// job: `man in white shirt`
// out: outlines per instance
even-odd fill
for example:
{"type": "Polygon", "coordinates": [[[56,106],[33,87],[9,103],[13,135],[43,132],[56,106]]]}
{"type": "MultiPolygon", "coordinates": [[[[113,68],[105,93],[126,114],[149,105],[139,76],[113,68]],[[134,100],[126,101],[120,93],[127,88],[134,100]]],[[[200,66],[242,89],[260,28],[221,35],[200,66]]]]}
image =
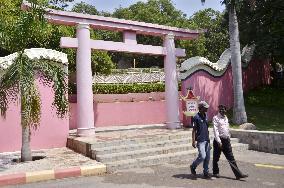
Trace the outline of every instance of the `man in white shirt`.
{"type": "Polygon", "coordinates": [[[219,113],[213,117],[213,128],[214,132],[213,151],[213,176],[219,178],[219,171],[218,162],[220,157],[221,151],[223,152],[230,165],[232,170],[235,175],[237,180],[248,177],[248,175],[243,174],[239,169],[234,158],[230,141],[229,123],[226,114],[226,107],[223,105],[218,105],[219,113]]]}

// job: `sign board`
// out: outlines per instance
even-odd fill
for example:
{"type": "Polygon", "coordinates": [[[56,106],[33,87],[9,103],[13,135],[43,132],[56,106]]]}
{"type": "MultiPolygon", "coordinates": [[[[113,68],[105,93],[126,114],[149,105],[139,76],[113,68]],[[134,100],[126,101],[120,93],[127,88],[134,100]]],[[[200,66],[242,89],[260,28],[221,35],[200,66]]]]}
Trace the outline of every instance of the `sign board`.
{"type": "Polygon", "coordinates": [[[186,104],[186,111],[183,111],[184,115],[187,116],[195,116],[198,112],[198,99],[186,99],[184,100],[186,104]]]}

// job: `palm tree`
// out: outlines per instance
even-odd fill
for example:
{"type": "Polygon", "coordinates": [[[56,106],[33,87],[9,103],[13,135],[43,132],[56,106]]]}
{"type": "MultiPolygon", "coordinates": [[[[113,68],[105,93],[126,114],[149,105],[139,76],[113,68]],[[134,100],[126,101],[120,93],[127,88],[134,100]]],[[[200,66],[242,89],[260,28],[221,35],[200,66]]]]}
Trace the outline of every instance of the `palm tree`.
{"type": "MultiPolygon", "coordinates": [[[[233,80],[233,92],[234,96],[233,117],[233,122],[239,125],[247,122],[247,116],[244,103],[243,91],[242,82],[242,75],[241,56],[240,47],[239,34],[238,21],[236,11],[236,7],[242,2],[239,0],[223,0],[222,3],[224,3],[228,12],[229,16],[229,27],[230,45],[231,57],[231,61],[233,80]]],[[[205,3],[205,0],[201,0],[202,3],[205,3]]],[[[254,1],[249,1],[252,2],[254,1]]]]}
{"type": "Polygon", "coordinates": [[[19,100],[21,107],[22,144],[21,151],[21,161],[31,161],[32,159],[30,144],[31,129],[37,129],[40,123],[41,111],[41,101],[38,88],[36,82],[38,76],[45,85],[52,85],[55,95],[53,105],[57,111],[57,115],[61,118],[65,116],[68,109],[68,103],[66,95],[67,87],[66,76],[68,75],[58,63],[47,59],[35,60],[30,59],[25,53],[18,53],[18,55],[13,62],[4,72],[0,78],[0,104],[1,116],[5,117],[8,108],[9,102],[19,100]]]}
{"type": "Polygon", "coordinates": [[[22,11],[20,8],[22,0],[13,1],[5,0],[1,4],[7,13],[0,11],[0,49],[3,49],[11,53],[18,52],[16,57],[11,65],[6,70],[2,70],[0,65],[0,106],[1,116],[5,117],[8,106],[10,101],[20,101],[21,109],[22,140],[21,157],[21,161],[28,161],[32,160],[30,145],[30,134],[32,128],[36,129],[39,125],[41,112],[41,101],[37,85],[36,84],[36,78],[39,77],[44,84],[51,85],[55,93],[53,105],[57,110],[57,115],[62,118],[66,113],[68,109],[68,103],[66,95],[67,85],[66,80],[66,74],[60,65],[53,61],[47,59],[33,60],[33,58],[29,58],[25,52],[25,48],[36,47],[40,47],[49,42],[46,40],[47,24],[44,18],[44,4],[38,4],[39,1],[32,1],[32,8],[26,11],[22,11]]]}

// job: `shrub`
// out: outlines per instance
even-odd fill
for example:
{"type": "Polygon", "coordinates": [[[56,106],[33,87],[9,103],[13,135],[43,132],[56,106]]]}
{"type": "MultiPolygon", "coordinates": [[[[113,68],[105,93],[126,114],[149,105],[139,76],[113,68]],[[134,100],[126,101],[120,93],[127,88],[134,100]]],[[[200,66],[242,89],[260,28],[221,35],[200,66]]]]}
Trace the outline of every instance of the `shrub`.
{"type": "MultiPolygon", "coordinates": [[[[94,94],[118,94],[137,93],[141,93],[160,92],[164,92],[165,90],[165,84],[163,83],[134,83],[132,84],[94,84],[93,86],[93,90],[94,94]]],[[[76,84],[69,84],[69,94],[76,94],[76,84]]],[[[179,83],[179,91],[181,85],[179,83]]]]}

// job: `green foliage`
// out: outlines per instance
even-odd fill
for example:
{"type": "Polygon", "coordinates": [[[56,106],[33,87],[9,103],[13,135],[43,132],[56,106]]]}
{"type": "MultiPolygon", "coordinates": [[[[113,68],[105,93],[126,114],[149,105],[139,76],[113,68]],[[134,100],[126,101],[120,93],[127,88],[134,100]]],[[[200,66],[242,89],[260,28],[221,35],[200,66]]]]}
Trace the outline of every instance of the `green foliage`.
{"type": "Polygon", "coordinates": [[[254,6],[250,6],[249,2],[245,1],[244,2],[239,12],[239,24],[241,40],[242,44],[248,44],[252,43],[256,44],[256,52],[257,56],[262,57],[267,57],[271,58],[277,62],[284,64],[284,52],[283,54],[284,42],[283,36],[284,34],[284,30],[283,26],[284,22],[284,8],[282,0],[267,0],[265,1],[254,1],[254,6]]]}
{"type": "MultiPolygon", "coordinates": [[[[43,15],[43,7],[50,6],[53,8],[57,7],[60,9],[65,6],[66,2],[70,2],[74,0],[55,0],[49,1],[49,4],[44,4],[46,0],[39,0],[35,1],[41,8],[31,9],[28,11],[23,11],[20,9],[22,0],[11,1],[9,0],[4,0],[0,2],[0,54],[7,55],[28,48],[49,48],[67,53],[69,62],[69,72],[75,72],[76,68],[76,49],[63,49],[59,47],[61,37],[76,37],[75,31],[75,27],[55,25],[50,24],[44,21],[43,15]]],[[[98,73],[109,74],[111,69],[115,67],[109,55],[105,52],[94,51],[92,54],[92,64],[93,74],[98,73]]],[[[87,8],[89,12],[95,8],[88,9],[88,6],[75,6],[75,10],[84,12],[87,8]]],[[[91,32],[91,38],[100,39],[100,35],[95,32],[91,32]]]]}
{"type": "Polygon", "coordinates": [[[228,41],[229,36],[227,30],[228,26],[224,19],[224,15],[219,12],[212,9],[207,9],[196,12],[189,20],[190,24],[193,28],[204,29],[208,30],[196,40],[185,40],[178,42],[178,46],[186,49],[187,57],[200,56],[208,58],[210,61],[215,62],[218,60],[223,51],[229,47],[229,39],[228,41]]]}
{"type": "Polygon", "coordinates": [[[254,123],[256,126],[258,130],[275,131],[284,131],[284,115],[283,117],[284,111],[284,91],[283,89],[279,89],[267,87],[263,88],[262,88],[251,91],[247,94],[245,96],[246,106],[248,117],[248,121],[254,123]]]}
{"type": "Polygon", "coordinates": [[[96,84],[93,86],[93,90],[95,94],[118,94],[137,93],[142,93],[159,92],[163,92],[165,87],[164,84],[160,83],[154,83],[152,84],[96,84]]]}
{"type": "MultiPolygon", "coordinates": [[[[283,96],[284,92],[283,89],[279,89],[267,87],[261,88],[249,91],[245,96],[246,110],[248,117],[248,121],[257,126],[257,130],[268,131],[284,131],[284,115],[283,117],[284,111],[284,100],[283,96]]],[[[233,113],[231,108],[228,114],[229,119],[232,118],[233,113]]]]}
{"type": "MultiPolygon", "coordinates": [[[[170,0],[150,0],[146,2],[138,2],[134,4],[127,8],[119,8],[113,13],[112,17],[123,19],[139,21],[143,22],[152,23],[177,27],[190,28],[189,23],[185,15],[180,11],[175,8],[170,0]]],[[[131,55],[127,54],[125,59],[136,59],[139,67],[145,67],[158,66],[163,67],[163,57],[156,56],[142,55],[131,55]]],[[[163,46],[163,39],[159,37],[152,36],[138,35],[137,38],[137,42],[140,44],[159,46],[163,46]]],[[[113,57],[116,59],[120,59],[126,55],[124,54],[113,54],[119,57],[113,57]]]]}
{"type": "Polygon", "coordinates": [[[80,13],[82,13],[94,15],[98,15],[99,13],[95,7],[96,6],[89,5],[81,1],[80,3],[75,4],[73,8],[72,7],[72,11],[80,13]]]}
{"type": "MultiPolygon", "coordinates": [[[[115,68],[115,65],[114,65],[110,56],[108,52],[100,51],[95,50],[97,51],[92,51],[91,62],[92,60],[92,73],[94,74],[98,73],[107,75],[111,73],[111,69],[115,68]]],[[[95,7],[96,6],[89,5],[83,2],[82,2],[75,4],[75,5],[72,9],[72,11],[80,13],[82,13],[94,15],[99,15],[99,13],[95,7]]],[[[106,40],[110,38],[117,38],[118,34],[113,32],[98,30],[91,30],[91,38],[94,39],[102,40],[106,40]]],[[[69,69],[72,73],[76,71],[76,63],[72,61],[69,65],[69,69]]],[[[75,60],[76,58],[76,53],[74,50],[70,50],[69,49],[68,54],[71,58],[75,60]]]]}
{"type": "Polygon", "coordinates": [[[66,113],[68,109],[68,102],[66,98],[67,88],[67,84],[65,80],[66,76],[62,68],[54,62],[45,60],[33,61],[23,54],[25,48],[38,47],[48,45],[48,41],[45,36],[50,34],[50,27],[43,18],[45,1],[37,0],[32,1],[32,8],[26,11],[21,11],[20,8],[21,1],[19,0],[12,2],[5,0],[1,2],[1,11],[3,6],[7,6],[6,10],[0,12],[0,48],[6,50],[11,53],[18,51],[18,56],[10,67],[6,70],[4,72],[0,79],[0,105],[1,115],[5,117],[8,106],[10,100],[14,101],[19,99],[20,95],[21,106],[22,124],[23,127],[30,126],[37,127],[40,120],[40,114],[41,104],[39,92],[35,80],[38,75],[40,76],[42,81],[47,84],[53,82],[52,86],[55,93],[53,105],[56,108],[58,117],[63,117],[66,113]]]}
{"type": "MultiPolygon", "coordinates": [[[[134,83],[132,84],[94,84],[93,86],[93,90],[94,94],[118,94],[137,93],[141,93],[160,92],[164,92],[165,90],[165,84],[163,83],[134,83]]],[[[70,84],[69,82],[69,94],[76,94],[76,85],[74,84],[70,84]]],[[[179,85],[179,91],[181,87],[181,86],[180,82],[179,85]]]]}
{"type": "Polygon", "coordinates": [[[245,96],[246,100],[246,104],[253,106],[259,106],[272,107],[270,108],[277,107],[284,107],[284,100],[283,95],[284,97],[284,91],[281,89],[277,89],[268,87],[264,87],[266,88],[263,88],[251,91],[247,94],[245,96]]]}
{"type": "MultiPolygon", "coordinates": [[[[44,21],[43,13],[44,13],[42,1],[35,1],[39,7],[30,9],[27,11],[20,11],[20,5],[22,1],[18,0],[12,3],[6,0],[1,3],[1,9],[7,9],[0,12],[0,38],[1,44],[0,48],[8,50],[11,53],[15,52],[20,51],[27,48],[40,46],[47,42],[45,39],[46,32],[48,32],[43,28],[47,25],[44,21]]],[[[36,6],[33,3],[32,6],[36,6]]]]}

